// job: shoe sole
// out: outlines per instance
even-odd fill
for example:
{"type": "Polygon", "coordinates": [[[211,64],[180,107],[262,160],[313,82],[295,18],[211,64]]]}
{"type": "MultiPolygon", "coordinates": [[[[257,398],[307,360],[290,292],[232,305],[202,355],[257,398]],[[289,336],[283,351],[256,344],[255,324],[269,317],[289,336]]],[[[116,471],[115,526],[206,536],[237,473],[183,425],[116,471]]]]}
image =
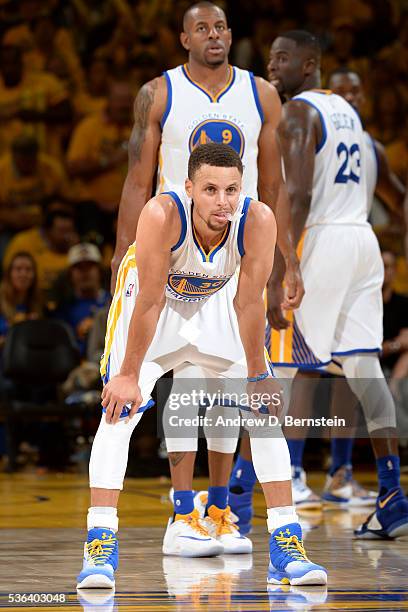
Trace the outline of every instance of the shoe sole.
{"type": "Polygon", "coordinates": [[[80,583],[77,584],[76,588],[79,589],[87,588],[94,589],[115,589],[115,581],[110,579],[108,576],[101,574],[91,574],[83,579],[80,583]]]}
{"type": "Polygon", "coordinates": [[[224,553],[224,546],[218,546],[206,551],[189,552],[181,551],[174,551],[170,549],[163,547],[162,550],[163,554],[167,556],[176,556],[188,558],[214,557],[220,555],[224,553]]]}
{"type": "Polygon", "coordinates": [[[408,522],[405,522],[401,524],[396,524],[393,526],[391,526],[387,532],[389,536],[389,537],[394,538],[406,536],[408,536],[408,522]]]}
{"type": "Polygon", "coordinates": [[[321,570],[312,570],[303,576],[296,578],[289,579],[285,578],[280,581],[276,579],[272,578],[267,578],[267,583],[270,584],[280,585],[285,584],[294,586],[307,585],[327,585],[327,573],[321,570]]]}
{"type": "Polygon", "coordinates": [[[233,555],[234,554],[251,554],[253,549],[252,543],[251,541],[251,545],[250,545],[246,543],[240,546],[237,546],[230,548],[224,546],[223,554],[233,555]]]}

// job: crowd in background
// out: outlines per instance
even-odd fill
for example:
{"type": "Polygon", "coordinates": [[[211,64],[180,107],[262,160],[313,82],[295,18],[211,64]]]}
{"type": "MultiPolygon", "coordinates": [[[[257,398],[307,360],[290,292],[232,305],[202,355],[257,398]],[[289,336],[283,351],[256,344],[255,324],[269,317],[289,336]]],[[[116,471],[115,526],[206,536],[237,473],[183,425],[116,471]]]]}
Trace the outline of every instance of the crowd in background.
{"type": "MultiPolygon", "coordinates": [[[[110,259],[112,255],[121,190],[127,170],[127,148],[133,120],[133,101],[142,83],[187,60],[179,39],[183,14],[191,2],[183,0],[0,0],[0,255],[3,276],[0,286],[0,346],[14,322],[48,316],[62,319],[72,328],[84,364],[96,364],[103,345],[103,330],[110,299],[108,288],[110,259]]],[[[265,77],[270,45],[279,32],[297,28],[308,29],[319,37],[323,52],[322,73],[324,84],[334,69],[348,66],[360,74],[367,94],[362,116],[366,129],[385,146],[391,168],[405,184],[408,166],[408,122],[405,116],[408,104],[408,5],[400,0],[252,0],[229,0],[217,3],[226,10],[234,37],[230,62],[265,77]]],[[[408,294],[408,276],[403,247],[403,229],[397,220],[380,212],[378,233],[389,272],[384,290],[384,301],[395,309],[395,295],[408,294]]],[[[398,326],[386,324],[386,342],[399,341],[400,355],[408,354],[408,310],[401,306],[398,326]]],[[[393,371],[384,346],[384,363],[393,371]]]]}

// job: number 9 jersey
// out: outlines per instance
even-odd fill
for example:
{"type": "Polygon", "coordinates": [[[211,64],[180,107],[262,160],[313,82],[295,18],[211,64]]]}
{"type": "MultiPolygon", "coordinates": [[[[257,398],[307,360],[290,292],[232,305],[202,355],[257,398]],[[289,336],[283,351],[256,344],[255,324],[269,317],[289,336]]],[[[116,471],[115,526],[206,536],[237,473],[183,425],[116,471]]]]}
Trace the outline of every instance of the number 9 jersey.
{"type": "Polygon", "coordinates": [[[292,99],[302,101],[316,109],[320,118],[322,137],[316,148],[312,200],[305,227],[309,228],[315,225],[330,224],[348,224],[367,225],[367,190],[365,166],[365,138],[360,119],[354,108],[340,96],[324,91],[308,90],[296,96],[292,99]]]}

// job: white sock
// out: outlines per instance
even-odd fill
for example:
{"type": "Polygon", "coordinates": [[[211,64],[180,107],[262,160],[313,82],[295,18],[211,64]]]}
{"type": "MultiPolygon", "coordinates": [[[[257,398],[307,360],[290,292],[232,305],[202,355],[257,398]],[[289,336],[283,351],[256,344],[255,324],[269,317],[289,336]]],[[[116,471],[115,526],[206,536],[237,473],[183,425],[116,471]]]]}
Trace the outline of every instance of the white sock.
{"type": "Polygon", "coordinates": [[[268,530],[271,534],[276,529],[284,526],[290,523],[298,523],[298,517],[294,506],[285,506],[281,507],[275,507],[267,509],[267,524],[268,530]]]}
{"type": "Polygon", "coordinates": [[[88,509],[87,522],[87,529],[89,530],[95,528],[104,528],[112,530],[116,533],[118,530],[118,525],[117,508],[111,507],[105,506],[107,507],[91,507],[88,509]]]}

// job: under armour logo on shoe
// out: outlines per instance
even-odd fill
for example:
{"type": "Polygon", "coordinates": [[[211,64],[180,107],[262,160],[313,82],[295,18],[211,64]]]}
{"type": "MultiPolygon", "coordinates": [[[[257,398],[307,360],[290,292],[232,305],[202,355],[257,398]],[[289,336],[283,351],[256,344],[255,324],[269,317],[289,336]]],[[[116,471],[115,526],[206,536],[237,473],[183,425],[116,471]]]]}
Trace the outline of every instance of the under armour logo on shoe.
{"type": "Polygon", "coordinates": [[[235,475],[237,479],[241,478],[242,474],[242,469],[239,469],[237,470],[235,475]]]}
{"type": "Polygon", "coordinates": [[[391,460],[388,460],[387,463],[387,468],[390,470],[394,469],[394,468],[393,464],[391,460]]]}

